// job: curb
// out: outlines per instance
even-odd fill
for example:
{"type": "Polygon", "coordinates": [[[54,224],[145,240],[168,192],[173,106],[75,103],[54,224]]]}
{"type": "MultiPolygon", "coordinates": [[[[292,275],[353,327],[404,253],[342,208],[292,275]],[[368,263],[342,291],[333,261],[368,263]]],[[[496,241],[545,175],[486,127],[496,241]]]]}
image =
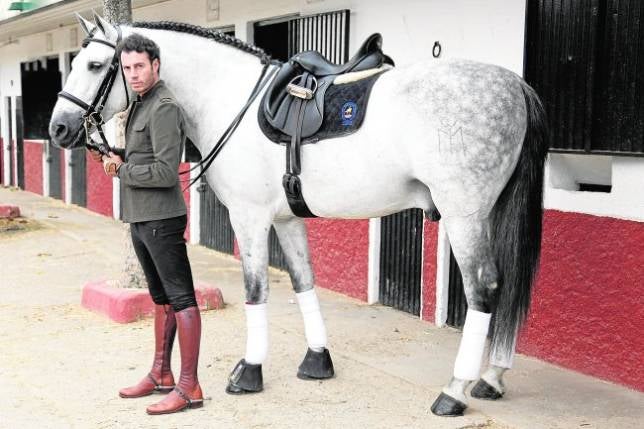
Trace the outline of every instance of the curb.
{"type": "Polygon", "coordinates": [[[12,219],[18,217],[20,217],[20,212],[19,207],[15,206],[7,205],[0,205],[0,218],[5,218],[12,219]]]}
{"type": "MultiPolygon", "coordinates": [[[[87,282],[82,288],[81,305],[88,310],[105,315],[110,319],[118,323],[129,323],[154,315],[154,304],[147,289],[126,289],[109,286],[105,280],[87,282]]],[[[220,289],[206,283],[196,283],[195,288],[196,299],[200,310],[204,311],[223,308],[224,304],[223,297],[220,289]]]]}

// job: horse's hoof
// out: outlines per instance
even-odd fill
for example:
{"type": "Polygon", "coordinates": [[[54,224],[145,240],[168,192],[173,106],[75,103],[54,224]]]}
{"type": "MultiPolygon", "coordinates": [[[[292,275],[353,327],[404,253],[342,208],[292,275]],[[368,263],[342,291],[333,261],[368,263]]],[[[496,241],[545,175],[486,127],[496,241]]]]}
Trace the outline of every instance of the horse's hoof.
{"type": "Polygon", "coordinates": [[[431,408],[432,413],[438,416],[454,417],[463,415],[464,411],[467,407],[467,405],[460,401],[453,398],[442,392],[438,397],[433,404],[431,408]]]}
{"type": "Polygon", "coordinates": [[[498,391],[497,389],[488,383],[484,379],[480,379],[477,383],[472,389],[470,393],[472,397],[479,399],[488,400],[495,400],[499,399],[503,397],[503,393],[498,391]]]}
{"type": "Polygon", "coordinates": [[[263,389],[263,385],[262,364],[249,364],[243,358],[235,367],[231,373],[228,385],[226,388],[226,393],[236,395],[261,392],[263,389]]]}
{"type": "Polygon", "coordinates": [[[316,352],[309,348],[303,361],[300,365],[298,369],[297,377],[304,380],[316,380],[332,378],[334,375],[334,367],[329,352],[326,348],[320,352],[316,352]]]}

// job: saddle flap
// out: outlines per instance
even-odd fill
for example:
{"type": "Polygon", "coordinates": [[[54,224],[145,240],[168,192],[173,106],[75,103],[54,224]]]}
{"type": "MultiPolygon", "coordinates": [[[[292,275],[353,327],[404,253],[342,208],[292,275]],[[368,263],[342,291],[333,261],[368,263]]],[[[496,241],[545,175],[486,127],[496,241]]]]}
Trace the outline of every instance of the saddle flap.
{"type": "MultiPolygon", "coordinates": [[[[301,135],[303,138],[310,137],[318,131],[323,122],[324,104],[324,98],[326,90],[330,85],[333,79],[333,75],[318,80],[317,88],[312,99],[307,101],[304,106],[304,117],[301,129],[301,135]]],[[[297,97],[289,96],[280,97],[280,102],[275,104],[275,112],[273,118],[266,118],[273,126],[289,136],[294,135],[297,127],[297,114],[293,110],[297,97]]]]}

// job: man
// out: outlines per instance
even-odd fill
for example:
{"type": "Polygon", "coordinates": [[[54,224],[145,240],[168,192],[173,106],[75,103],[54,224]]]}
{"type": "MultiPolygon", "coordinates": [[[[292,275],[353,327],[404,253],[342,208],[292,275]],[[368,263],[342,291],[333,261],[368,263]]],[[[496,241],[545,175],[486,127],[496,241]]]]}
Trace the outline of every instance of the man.
{"type": "Polygon", "coordinates": [[[200,313],[196,302],[190,265],[183,236],[187,222],[186,209],[178,176],[178,170],[185,140],[183,115],[172,94],[159,77],[160,59],[159,47],[152,41],[138,34],[133,34],[121,41],[120,50],[121,65],[127,82],[138,95],[130,109],[125,131],[125,160],[113,153],[102,157],[97,153],[91,154],[94,159],[103,160],[106,174],[120,179],[122,220],[131,224],[131,235],[135,251],[145,274],[151,297],[156,305],[154,322],[155,344],[154,359],[150,373],[134,386],[123,389],[118,393],[124,398],[136,398],[157,392],[170,393],[161,401],[147,408],[148,414],[165,414],[202,406],[203,396],[197,377],[197,371],[201,329],[200,313]],[[170,365],[171,353],[174,337],[178,330],[181,359],[181,373],[176,387],[170,365]]]}

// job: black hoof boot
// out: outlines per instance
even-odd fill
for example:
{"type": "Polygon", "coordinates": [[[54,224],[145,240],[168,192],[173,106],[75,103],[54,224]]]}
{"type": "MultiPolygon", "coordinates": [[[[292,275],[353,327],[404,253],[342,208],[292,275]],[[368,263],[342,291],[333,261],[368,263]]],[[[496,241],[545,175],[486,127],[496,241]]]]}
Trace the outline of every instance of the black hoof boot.
{"type": "Polygon", "coordinates": [[[298,369],[297,377],[304,380],[315,380],[332,378],[334,375],[334,367],[329,352],[326,348],[320,352],[316,352],[309,348],[303,361],[300,365],[298,369]]]}
{"type": "Polygon", "coordinates": [[[235,367],[231,373],[226,391],[227,393],[237,395],[259,392],[263,390],[263,385],[262,364],[249,364],[243,358],[235,367]]]}
{"type": "Polygon", "coordinates": [[[438,416],[454,417],[463,415],[464,411],[467,407],[467,405],[460,401],[453,398],[442,392],[438,397],[433,404],[431,408],[432,413],[438,416]]]}
{"type": "Polygon", "coordinates": [[[496,400],[502,398],[503,393],[498,391],[497,389],[481,378],[477,383],[472,389],[470,393],[472,397],[485,400],[496,400]]]}

